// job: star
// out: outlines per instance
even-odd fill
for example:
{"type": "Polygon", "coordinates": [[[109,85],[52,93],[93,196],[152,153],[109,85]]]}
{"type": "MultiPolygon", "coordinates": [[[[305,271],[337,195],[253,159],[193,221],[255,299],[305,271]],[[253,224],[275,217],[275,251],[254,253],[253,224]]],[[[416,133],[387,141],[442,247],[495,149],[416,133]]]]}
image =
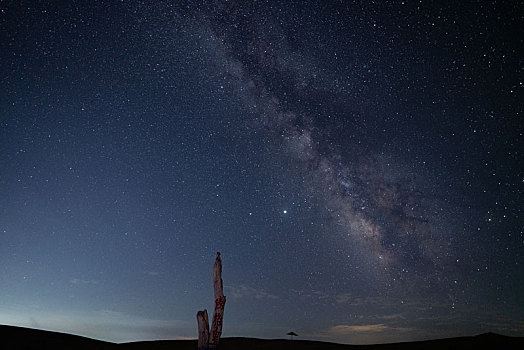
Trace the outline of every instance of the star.
{"type": "Polygon", "coordinates": [[[290,315],[301,335],[351,343],[388,342],[494,331],[524,336],[522,292],[524,281],[516,271],[523,260],[521,213],[523,173],[519,158],[523,141],[519,119],[524,109],[517,97],[524,84],[518,76],[520,41],[512,39],[520,30],[518,14],[496,0],[483,8],[461,2],[392,4],[312,1],[307,4],[280,1],[216,5],[189,0],[186,5],[153,1],[69,4],[32,3],[31,7],[2,5],[0,22],[5,33],[0,74],[3,83],[0,149],[0,193],[9,193],[4,210],[0,210],[0,240],[2,293],[0,323],[26,323],[29,314],[43,328],[54,328],[61,316],[66,331],[78,333],[97,316],[107,329],[84,329],[90,334],[116,341],[132,341],[146,333],[155,340],[165,336],[169,318],[169,336],[194,337],[194,317],[203,291],[212,291],[208,275],[217,249],[224,252],[224,281],[232,308],[252,311],[266,327],[246,323],[244,316],[229,311],[224,329],[242,329],[242,336],[280,337],[290,315]],[[75,292],[74,310],[55,309],[75,292]],[[451,318],[449,309],[453,301],[457,307],[451,318]],[[309,306],[307,317],[301,317],[305,305],[309,306]],[[99,281],[87,284],[69,281],[99,281]]]}

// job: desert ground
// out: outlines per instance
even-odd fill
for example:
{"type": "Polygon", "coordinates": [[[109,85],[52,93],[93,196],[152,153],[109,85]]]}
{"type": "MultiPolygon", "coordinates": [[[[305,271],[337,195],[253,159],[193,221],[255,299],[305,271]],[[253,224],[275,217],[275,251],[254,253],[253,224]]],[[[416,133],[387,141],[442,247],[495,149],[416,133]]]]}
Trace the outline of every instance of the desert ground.
{"type": "MultiPolygon", "coordinates": [[[[486,333],[475,336],[402,343],[371,345],[348,345],[314,341],[278,339],[234,338],[227,338],[221,339],[220,349],[227,350],[245,349],[256,350],[305,349],[334,350],[368,350],[433,349],[445,350],[456,349],[466,350],[487,349],[524,349],[524,337],[509,337],[492,333],[486,333]]],[[[36,349],[112,349],[135,350],[145,349],[158,350],[166,349],[175,350],[197,350],[197,340],[164,340],[137,342],[116,344],[92,339],[75,335],[11,326],[0,326],[0,335],[4,344],[1,348],[7,350],[36,349]]]]}

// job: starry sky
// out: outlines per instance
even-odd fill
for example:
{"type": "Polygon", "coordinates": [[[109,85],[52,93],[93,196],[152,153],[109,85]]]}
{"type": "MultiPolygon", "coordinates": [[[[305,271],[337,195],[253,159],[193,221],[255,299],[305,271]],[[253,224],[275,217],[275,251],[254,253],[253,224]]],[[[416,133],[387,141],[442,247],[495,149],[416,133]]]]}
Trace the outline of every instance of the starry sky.
{"type": "Polygon", "coordinates": [[[1,1],[0,11],[0,323],[58,331],[118,342],[151,339],[181,339],[197,337],[196,311],[213,308],[212,269],[216,251],[221,251],[226,304],[223,336],[279,338],[293,330],[302,338],[355,344],[393,342],[477,334],[488,331],[524,337],[524,161],[523,3],[519,1],[80,1],[54,1],[1,1]]]}

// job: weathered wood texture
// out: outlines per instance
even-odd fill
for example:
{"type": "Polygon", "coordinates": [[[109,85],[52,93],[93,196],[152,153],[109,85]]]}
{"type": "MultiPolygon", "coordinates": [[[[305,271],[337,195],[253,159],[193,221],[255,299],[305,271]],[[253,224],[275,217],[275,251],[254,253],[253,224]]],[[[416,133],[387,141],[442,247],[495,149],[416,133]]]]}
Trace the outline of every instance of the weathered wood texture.
{"type": "Polygon", "coordinates": [[[206,309],[197,313],[198,329],[199,334],[198,345],[198,350],[213,350],[217,348],[222,331],[223,316],[226,299],[223,293],[222,268],[222,264],[219,251],[217,254],[213,270],[213,282],[215,302],[215,307],[212,321],[211,330],[209,330],[209,326],[207,313],[206,309]]]}
{"type": "Polygon", "coordinates": [[[197,312],[198,334],[198,350],[206,350],[208,349],[209,339],[209,326],[207,310],[205,308],[203,311],[199,311],[197,312]]]}
{"type": "Polygon", "coordinates": [[[222,266],[222,264],[219,251],[217,254],[213,270],[213,282],[214,288],[215,306],[211,329],[211,332],[209,346],[210,349],[215,349],[218,345],[219,341],[222,331],[222,327],[224,310],[226,299],[223,293],[222,266]]]}

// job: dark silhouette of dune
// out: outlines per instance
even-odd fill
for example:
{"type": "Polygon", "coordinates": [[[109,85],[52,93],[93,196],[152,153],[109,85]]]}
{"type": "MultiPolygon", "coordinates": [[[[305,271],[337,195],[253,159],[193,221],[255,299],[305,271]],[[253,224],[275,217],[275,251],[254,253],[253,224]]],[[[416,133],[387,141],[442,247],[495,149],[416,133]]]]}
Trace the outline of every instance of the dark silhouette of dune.
{"type": "MultiPolygon", "coordinates": [[[[406,349],[410,350],[421,349],[449,350],[456,349],[464,350],[497,349],[524,350],[524,337],[509,337],[491,333],[487,333],[476,336],[452,338],[424,341],[374,345],[346,345],[326,342],[299,340],[276,339],[272,340],[252,338],[227,338],[221,339],[220,350],[296,350],[300,349],[311,350],[315,349],[324,350],[395,350],[406,349]]],[[[138,350],[144,349],[157,350],[195,350],[197,346],[197,340],[168,340],[148,341],[116,344],[75,335],[18,327],[0,325],[0,334],[1,340],[0,349],[4,350],[63,349],[138,350]]]]}
{"type": "MultiPolygon", "coordinates": [[[[324,350],[398,350],[404,349],[413,350],[417,349],[444,350],[461,349],[459,350],[502,349],[519,350],[524,349],[524,338],[520,337],[508,337],[491,333],[487,333],[478,336],[443,339],[424,341],[374,345],[346,345],[326,342],[314,341],[279,339],[269,340],[265,339],[247,338],[225,338],[221,340],[220,349],[225,350],[242,350],[246,349],[253,350],[311,350],[315,349],[324,350]]],[[[120,344],[123,349],[137,350],[142,349],[151,349],[160,350],[175,349],[177,350],[196,349],[196,341],[160,341],[156,342],[144,342],[120,344]]]]}
{"type": "Polygon", "coordinates": [[[0,349],[5,350],[54,349],[100,349],[102,350],[114,348],[114,344],[96,340],[85,337],[62,333],[19,327],[2,325],[0,328],[0,349]]]}

